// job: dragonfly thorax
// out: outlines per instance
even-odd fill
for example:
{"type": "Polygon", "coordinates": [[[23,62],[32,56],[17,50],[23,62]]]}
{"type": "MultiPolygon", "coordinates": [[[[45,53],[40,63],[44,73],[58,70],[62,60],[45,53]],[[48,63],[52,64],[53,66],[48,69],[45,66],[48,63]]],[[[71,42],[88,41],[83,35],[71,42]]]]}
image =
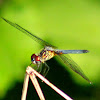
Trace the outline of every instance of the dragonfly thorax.
{"type": "Polygon", "coordinates": [[[38,64],[36,63],[40,62],[40,57],[35,54],[34,54],[31,56],[31,60],[33,64],[38,64]]]}

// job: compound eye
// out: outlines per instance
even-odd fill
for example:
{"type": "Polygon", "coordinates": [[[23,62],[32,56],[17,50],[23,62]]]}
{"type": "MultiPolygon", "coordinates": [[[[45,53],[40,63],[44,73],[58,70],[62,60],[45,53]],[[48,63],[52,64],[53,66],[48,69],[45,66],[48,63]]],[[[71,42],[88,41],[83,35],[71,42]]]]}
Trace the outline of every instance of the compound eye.
{"type": "Polygon", "coordinates": [[[36,59],[36,55],[34,54],[31,56],[31,60],[33,64],[36,64],[35,57],[36,59]]]}
{"type": "Polygon", "coordinates": [[[40,61],[40,57],[35,55],[34,53],[31,57],[31,60],[33,64],[35,64],[39,62],[40,61]]]}
{"type": "Polygon", "coordinates": [[[36,56],[34,53],[31,57],[31,61],[33,61],[36,56]]]}
{"type": "Polygon", "coordinates": [[[35,59],[36,61],[40,61],[40,57],[38,56],[36,56],[35,59]]]}

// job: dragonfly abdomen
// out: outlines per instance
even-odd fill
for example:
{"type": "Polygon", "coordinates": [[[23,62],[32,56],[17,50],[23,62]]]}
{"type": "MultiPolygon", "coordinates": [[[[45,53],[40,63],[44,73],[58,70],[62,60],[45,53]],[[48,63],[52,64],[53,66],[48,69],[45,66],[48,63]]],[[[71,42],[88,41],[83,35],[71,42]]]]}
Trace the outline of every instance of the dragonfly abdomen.
{"type": "Polygon", "coordinates": [[[90,52],[87,50],[58,50],[58,49],[54,51],[58,54],[78,54],[90,52]]]}

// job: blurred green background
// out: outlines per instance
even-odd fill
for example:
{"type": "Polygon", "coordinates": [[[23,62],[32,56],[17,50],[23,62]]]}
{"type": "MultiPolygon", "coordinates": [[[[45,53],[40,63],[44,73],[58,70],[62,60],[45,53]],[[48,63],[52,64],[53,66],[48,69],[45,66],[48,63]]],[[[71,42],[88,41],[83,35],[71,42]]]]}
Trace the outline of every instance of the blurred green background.
{"type": "MultiPolygon", "coordinates": [[[[86,49],[90,51],[89,53],[85,54],[76,54],[70,55],[76,63],[78,63],[84,72],[89,78],[93,83],[93,85],[91,85],[81,77],[69,69],[61,62],[55,58],[48,61],[48,65],[50,66],[50,70],[46,78],[53,83],[70,96],[75,100],[100,100],[100,62],[99,64],[100,56],[100,0],[0,0],[0,16],[1,16],[9,20],[18,24],[48,42],[56,46],[61,49],[86,49]]],[[[25,69],[31,62],[31,55],[34,53],[38,53],[42,48],[42,46],[18,30],[8,24],[0,18],[0,100],[19,100],[21,96],[21,92],[25,73],[25,69]]],[[[45,84],[39,80],[41,86],[45,95],[46,100],[62,100],[64,99],[51,89],[45,84]]],[[[35,91],[34,86],[33,88],[32,84],[30,80],[28,93],[27,100],[39,100],[38,96],[35,91]]]]}

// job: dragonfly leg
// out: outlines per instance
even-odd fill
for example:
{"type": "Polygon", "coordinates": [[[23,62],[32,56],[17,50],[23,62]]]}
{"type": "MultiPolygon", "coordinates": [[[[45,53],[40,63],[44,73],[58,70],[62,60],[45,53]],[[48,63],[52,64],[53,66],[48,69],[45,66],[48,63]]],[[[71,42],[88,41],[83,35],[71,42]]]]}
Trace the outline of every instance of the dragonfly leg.
{"type": "Polygon", "coordinates": [[[37,72],[41,73],[42,69],[42,63],[37,65],[37,70],[40,70],[37,72]]]}
{"type": "Polygon", "coordinates": [[[45,67],[43,70],[42,75],[45,77],[47,74],[50,68],[49,67],[46,63],[47,62],[44,63],[45,67]]]}
{"type": "MultiPolygon", "coordinates": [[[[37,65],[33,68],[40,73],[41,73],[42,69],[42,63],[38,63],[39,64],[35,64],[37,65]]],[[[30,64],[30,65],[31,66],[33,63],[30,64]]]]}

